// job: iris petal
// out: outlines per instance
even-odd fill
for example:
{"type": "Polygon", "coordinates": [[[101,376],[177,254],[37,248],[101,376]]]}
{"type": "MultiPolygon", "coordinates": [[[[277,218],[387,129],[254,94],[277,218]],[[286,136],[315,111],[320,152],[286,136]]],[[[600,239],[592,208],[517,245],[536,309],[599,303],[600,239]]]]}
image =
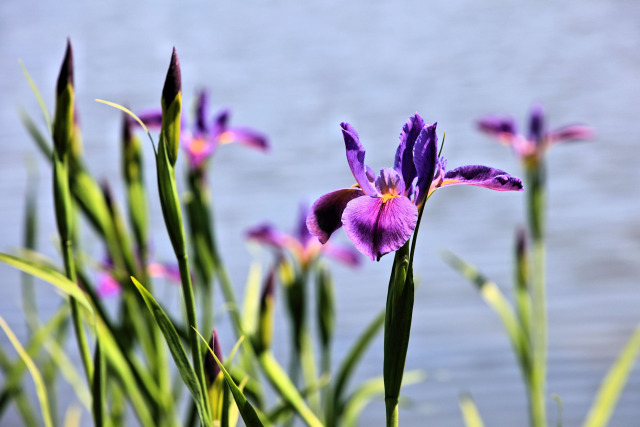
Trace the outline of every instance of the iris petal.
{"type": "Polygon", "coordinates": [[[424,121],[417,112],[414,116],[410,117],[403,127],[400,137],[400,142],[395,155],[394,169],[402,175],[407,188],[411,185],[417,174],[416,167],[413,160],[414,146],[424,126],[424,121]]]}
{"type": "Polygon", "coordinates": [[[371,196],[375,196],[377,192],[368,179],[366,174],[367,168],[364,163],[365,155],[365,151],[359,140],[358,134],[352,126],[345,122],[344,121],[341,125],[345,144],[347,159],[352,172],[357,182],[364,193],[371,196]]]}
{"type": "Polygon", "coordinates": [[[358,197],[364,196],[364,192],[355,186],[350,188],[342,189],[323,195],[315,202],[312,207],[306,222],[308,228],[311,234],[315,235],[322,244],[326,243],[332,233],[342,226],[342,218],[343,212],[350,201],[358,197]]]}
{"type": "Polygon", "coordinates": [[[549,138],[552,144],[553,143],[568,141],[584,140],[589,139],[593,137],[594,133],[593,129],[587,126],[581,125],[569,125],[555,130],[549,133],[549,138]]]}
{"type": "Polygon", "coordinates": [[[538,145],[540,145],[544,139],[546,133],[545,126],[544,109],[539,105],[533,105],[530,115],[529,128],[528,140],[533,141],[538,145]]]}
{"type": "Polygon", "coordinates": [[[354,248],[350,246],[334,245],[329,242],[322,247],[322,251],[325,255],[343,263],[349,266],[356,266],[360,265],[361,261],[360,255],[354,248]]]}
{"type": "Polygon", "coordinates": [[[222,144],[234,142],[262,151],[269,151],[269,145],[266,137],[260,133],[247,128],[233,127],[235,128],[230,128],[218,136],[217,140],[219,144],[222,144]]]}
{"type": "Polygon", "coordinates": [[[375,198],[363,196],[352,200],[348,203],[344,212],[342,221],[348,237],[359,251],[373,260],[379,260],[383,255],[396,250],[406,243],[411,236],[417,223],[418,211],[415,205],[406,197],[394,197],[383,202],[383,198],[375,198]]]}
{"type": "Polygon", "coordinates": [[[501,170],[479,165],[470,165],[457,168],[447,172],[441,185],[443,187],[449,185],[464,184],[477,186],[487,188],[498,191],[522,191],[523,186],[522,182],[519,178],[512,176],[501,170]]]}
{"type": "Polygon", "coordinates": [[[207,123],[208,111],[209,96],[207,90],[201,90],[197,96],[195,117],[196,121],[195,125],[196,129],[196,132],[203,133],[209,133],[209,127],[207,123]]]}
{"type": "Polygon", "coordinates": [[[417,193],[416,205],[420,205],[424,200],[433,180],[436,168],[437,159],[437,139],[436,130],[437,122],[431,125],[426,126],[422,129],[414,147],[413,158],[418,178],[416,185],[418,190],[417,193]]]}
{"type": "Polygon", "coordinates": [[[278,230],[270,224],[264,224],[251,228],[247,233],[248,238],[273,247],[277,249],[285,249],[290,238],[288,235],[278,230]]]}
{"type": "Polygon", "coordinates": [[[479,120],[477,123],[480,130],[508,144],[510,144],[517,133],[517,126],[513,118],[502,116],[488,116],[479,120]]]}

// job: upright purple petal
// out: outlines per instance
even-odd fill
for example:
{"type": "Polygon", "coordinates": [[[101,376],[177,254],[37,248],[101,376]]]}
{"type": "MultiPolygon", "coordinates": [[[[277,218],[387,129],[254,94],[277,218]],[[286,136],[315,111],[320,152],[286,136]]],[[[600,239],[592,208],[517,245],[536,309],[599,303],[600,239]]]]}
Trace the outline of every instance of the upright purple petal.
{"type": "Polygon", "coordinates": [[[414,146],[421,131],[424,127],[424,121],[417,112],[414,116],[410,117],[403,127],[400,137],[400,142],[396,152],[394,166],[395,170],[402,175],[407,189],[412,185],[414,179],[417,175],[416,167],[413,160],[414,146]]]}
{"type": "Polygon", "coordinates": [[[418,180],[416,184],[417,190],[415,205],[420,206],[428,194],[429,189],[433,180],[436,169],[436,163],[438,162],[437,151],[437,138],[436,129],[437,123],[433,123],[432,125],[424,126],[420,133],[415,145],[413,155],[413,160],[417,173],[418,180]]]}
{"type": "Polygon", "coordinates": [[[375,196],[377,192],[368,179],[366,173],[367,169],[364,162],[365,156],[365,151],[361,144],[357,133],[351,125],[345,122],[342,122],[341,126],[345,143],[347,159],[352,172],[357,182],[364,193],[370,196],[375,196]]]}
{"type": "Polygon", "coordinates": [[[196,133],[200,133],[204,134],[209,132],[208,119],[208,111],[209,95],[207,90],[203,89],[198,94],[196,104],[196,109],[195,113],[196,117],[196,121],[195,125],[196,133]]]}
{"type": "Polygon", "coordinates": [[[513,118],[502,116],[487,116],[477,121],[478,128],[482,131],[506,143],[510,143],[517,133],[517,126],[513,118]]]}
{"type": "Polygon", "coordinates": [[[548,136],[551,143],[555,143],[559,142],[570,141],[585,140],[593,138],[594,134],[594,130],[590,127],[583,125],[568,125],[550,132],[548,136]]]}
{"type": "Polygon", "coordinates": [[[270,224],[263,224],[252,228],[247,233],[247,238],[278,249],[285,249],[290,238],[288,235],[278,230],[270,224]]]}
{"type": "Polygon", "coordinates": [[[210,132],[213,138],[216,138],[227,130],[230,113],[229,109],[223,109],[214,117],[213,121],[213,125],[210,132]]]}
{"type": "Polygon", "coordinates": [[[306,223],[310,233],[318,238],[321,243],[326,243],[332,233],[342,226],[342,215],[348,203],[355,198],[364,196],[364,192],[355,186],[350,188],[342,189],[323,195],[312,206],[308,217],[306,223]]]}
{"type": "Polygon", "coordinates": [[[306,223],[309,212],[309,206],[305,203],[301,203],[299,210],[298,221],[295,228],[293,236],[300,242],[303,247],[306,247],[309,240],[313,237],[309,231],[306,223]]]}
{"type": "Polygon", "coordinates": [[[405,185],[402,177],[399,172],[391,168],[383,168],[375,182],[376,188],[381,195],[385,196],[403,196],[405,193],[405,185]]]}
{"type": "Polygon", "coordinates": [[[530,115],[529,128],[529,132],[528,139],[535,142],[538,146],[541,145],[546,135],[545,120],[544,115],[544,111],[541,105],[538,104],[533,106],[530,115]]]}
{"type": "Polygon", "coordinates": [[[407,198],[402,196],[389,199],[366,197],[367,196],[354,199],[348,203],[343,215],[343,224],[347,235],[359,251],[373,260],[379,260],[383,255],[396,250],[406,243],[411,236],[416,226],[418,214],[416,206],[407,198]]]}
{"type": "Polygon", "coordinates": [[[268,151],[270,148],[266,137],[260,133],[248,128],[234,127],[235,128],[230,128],[218,135],[216,143],[221,145],[234,142],[262,151],[268,151]]]}
{"type": "Polygon", "coordinates": [[[462,184],[471,185],[487,188],[498,191],[522,191],[523,187],[522,181],[519,178],[512,176],[501,170],[479,165],[470,165],[457,168],[447,172],[441,185],[442,187],[450,185],[462,184]]]}

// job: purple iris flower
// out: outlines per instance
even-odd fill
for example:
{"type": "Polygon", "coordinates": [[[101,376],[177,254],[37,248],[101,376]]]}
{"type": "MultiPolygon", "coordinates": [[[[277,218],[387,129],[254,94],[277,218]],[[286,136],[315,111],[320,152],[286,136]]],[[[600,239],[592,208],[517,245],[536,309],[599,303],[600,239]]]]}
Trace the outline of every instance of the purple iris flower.
{"type": "MultiPolygon", "coordinates": [[[[207,90],[201,90],[198,94],[196,102],[195,121],[191,132],[183,122],[181,136],[182,144],[187,154],[190,166],[194,169],[200,168],[215,152],[219,146],[231,143],[236,143],[263,151],[269,151],[269,143],[264,135],[250,128],[229,126],[230,111],[226,108],[210,119],[208,110],[209,96],[207,90]]],[[[160,129],[162,121],[162,110],[147,110],[139,114],[139,118],[150,128],[160,129]]]]}
{"type": "Polygon", "coordinates": [[[552,131],[547,132],[543,108],[539,105],[534,105],[530,113],[528,135],[519,134],[514,118],[506,116],[486,116],[477,122],[480,130],[496,138],[505,145],[510,145],[518,157],[526,163],[537,164],[546,150],[555,144],[570,141],[585,140],[593,137],[594,133],[592,128],[582,125],[568,125],[552,131]]]}
{"type": "Polygon", "coordinates": [[[301,205],[297,226],[294,233],[290,234],[280,231],[272,225],[267,223],[256,226],[250,229],[247,233],[248,238],[276,249],[278,251],[288,250],[304,269],[308,268],[315,259],[322,254],[341,262],[350,266],[356,266],[360,264],[360,255],[350,247],[346,247],[330,244],[324,245],[314,236],[310,234],[306,224],[306,220],[309,212],[308,205],[301,205]]]}
{"type": "Polygon", "coordinates": [[[436,124],[426,125],[417,113],[407,121],[402,130],[393,168],[383,168],[377,176],[365,163],[365,151],[354,128],[346,122],[341,124],[348,162],[357,184],[351,187],[340,189],[324,195],[315,202],[307,219],[308,230],[325,244],[333,232],[343,226],[348,237],[359,251],[373,260],[378,260],[384,255],[398,249],[406,243],[414,232],[418,219],[418,210],[433,191],[440,187],[458,184],[474,185],[500,191],[522,191],[521,179],[511,176],[503,171],[484,166],[474,165],[460,167],[446,172],[446,159],[438,158],[436,124]]]}

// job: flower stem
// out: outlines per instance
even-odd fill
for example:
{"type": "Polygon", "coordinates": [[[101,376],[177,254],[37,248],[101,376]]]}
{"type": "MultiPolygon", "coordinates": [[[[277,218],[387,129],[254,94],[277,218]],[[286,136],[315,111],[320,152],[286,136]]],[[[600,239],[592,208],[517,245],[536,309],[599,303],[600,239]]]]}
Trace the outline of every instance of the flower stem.
{"type": "Polygon", "coordinates": [[[533,358],[532,362],[530,402],[532,418],[531,422],[534,427],[546,427],[546,380],[547,346],[547,319],[546,296],[545,265],[546,254],[544,241],[545,203],[545,172],[542,161],[538,164],[527,168],[527,179],[529,186],[527,201],[527,207],[530,233],[532,237],[533,254],[532,283],[532,338],[533,358]]]}

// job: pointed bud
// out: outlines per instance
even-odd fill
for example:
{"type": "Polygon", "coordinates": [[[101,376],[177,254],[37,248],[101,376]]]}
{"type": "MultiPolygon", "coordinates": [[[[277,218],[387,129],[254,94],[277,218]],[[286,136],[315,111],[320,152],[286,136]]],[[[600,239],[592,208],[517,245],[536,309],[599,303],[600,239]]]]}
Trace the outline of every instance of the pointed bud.
{"type": "MultiPolygon", "coordinates": [[[[212,384],[221,372],[221,370],[210,351],[207,348],[207,352],[204,363],[205,372],[207,376],[208,383],[212,384]]],[[[223,362],[223,357],[220,343],[218,337],[217,331],[214,329],[212,336],[208,344],[213,351],[216,356],[221,363],[223,362]]]]}
{"type": "Polygon", "coordinates": [[[516,282],[517,289],[525,291],[528,287],[528,261],[527,238],[526,230],[522,227],[517,230],[516,241],[516,282]]]}
{"type": "Polygon", "coordinates": [[[73,143],[74,117],[73,57],[73,53],[70,40],[67,40],[67,46],[65,55],[57,82],[56,93],[56,103],[53,127],[53,136],[55,149],[61,158],[67,153],[73,143]]]}
{"type": "Polygon", "coordinates": [[[129,185],[134,181],[142,181],[142,172],[143,168],[142,161],[142,148],[139,140],[132,131],[133,121],[126,113],[123,113],[122,135],[123,173],[125,180],[129,185]]]}
{"type": "Polygon", "coordinates": [[[256,333],[254,339],[254,347],[257,354],[260,354],[271,346],[273,335],[273,325],[275,300],[274,296],[275,292],[275,265],[270,271],[265,282],[261,297],[258,322],[256,333]]]}
{"type": "Polygon", "coordinates": [[[181,122],[181,74],[179,62],[175,47],[174,47],[162,94],[161,104],[162,106],[162,126],[160,144],[166,144],[168,158],[171,165],[175,166],[177,159],[180,140],[181,122]]]}

